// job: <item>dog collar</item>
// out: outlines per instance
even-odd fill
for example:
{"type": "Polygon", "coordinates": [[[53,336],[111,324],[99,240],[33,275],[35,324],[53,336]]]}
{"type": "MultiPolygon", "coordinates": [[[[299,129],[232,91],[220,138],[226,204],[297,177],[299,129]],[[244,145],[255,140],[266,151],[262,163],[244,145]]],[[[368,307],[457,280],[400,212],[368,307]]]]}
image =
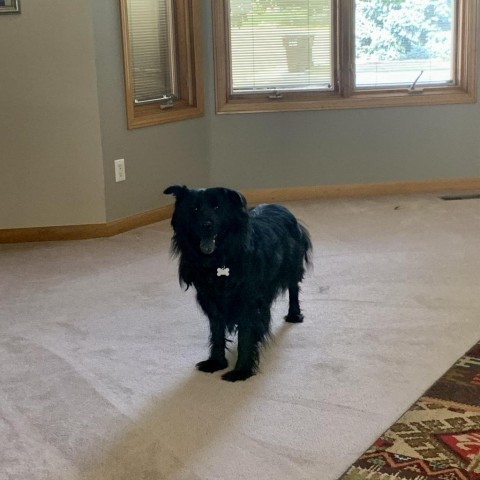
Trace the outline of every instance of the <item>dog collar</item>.
{"type": "Polygon", "coordinates": [[[224,266],[223,267],[217,268],[217,277],[226,276],[224,277],[229,277],[230,275],[230,269],[224,266]]]}

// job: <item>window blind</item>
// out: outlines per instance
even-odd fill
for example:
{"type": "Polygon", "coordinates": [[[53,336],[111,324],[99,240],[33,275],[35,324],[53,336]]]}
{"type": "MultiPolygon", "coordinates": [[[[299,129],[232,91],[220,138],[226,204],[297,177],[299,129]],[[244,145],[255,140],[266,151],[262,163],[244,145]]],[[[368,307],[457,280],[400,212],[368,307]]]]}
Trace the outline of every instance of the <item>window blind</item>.
{"type": "Polygon", "coordinates": [[[230,19],[229,30],[231,61],[231,93],[262,91],[328,89],[332,88],[332,0],[229,0],[230,19]]]}
{"type": "Polygon", "coordinates": [[[355,5],[356,65],[356,85],[363,88],[402,85],[412,85],[420,74],[417,85],[426,84],[452,84],[454,80],[454,58],[452,44],[455,31],[455,20],[456,0],[356,0],[355,5]]]}
{"type": "Polygon", "coordinates": [[[130,43],[130,53],[135,102],[146,102],[174,94],[175,90],[173,41],[173,29],[171,0],[128,0],[128,23],[130,43]]]}

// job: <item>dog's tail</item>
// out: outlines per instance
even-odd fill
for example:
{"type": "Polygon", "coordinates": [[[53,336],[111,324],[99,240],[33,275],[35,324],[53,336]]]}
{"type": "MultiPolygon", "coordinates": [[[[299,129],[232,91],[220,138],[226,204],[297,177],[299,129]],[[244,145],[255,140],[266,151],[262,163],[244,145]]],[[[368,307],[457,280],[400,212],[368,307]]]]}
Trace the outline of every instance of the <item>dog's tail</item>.
{"type": "Polygon", "coordinates": [[[313,248],[309,232],[305,226],[300,223],[298,224],[305,252],[304,257],[305,267],[312,267],[312,260],[313,248]]]}

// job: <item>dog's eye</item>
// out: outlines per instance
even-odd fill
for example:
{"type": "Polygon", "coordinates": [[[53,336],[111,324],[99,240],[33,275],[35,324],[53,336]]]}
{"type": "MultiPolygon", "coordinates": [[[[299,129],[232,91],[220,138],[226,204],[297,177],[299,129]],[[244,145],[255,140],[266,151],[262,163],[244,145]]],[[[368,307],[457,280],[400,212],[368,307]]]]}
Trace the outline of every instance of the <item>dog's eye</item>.
{"type": "Polygon", "coordinates": [[[199,210],[200,209],[196,206],[194,206],[193,209],[194,212],[198,212],[199,210]]]}
{"type": "Polygon", "coordinates": [[[214,205],[213,208],[215,211],[219,209],[219,206],[218,205],[214,205]]]}

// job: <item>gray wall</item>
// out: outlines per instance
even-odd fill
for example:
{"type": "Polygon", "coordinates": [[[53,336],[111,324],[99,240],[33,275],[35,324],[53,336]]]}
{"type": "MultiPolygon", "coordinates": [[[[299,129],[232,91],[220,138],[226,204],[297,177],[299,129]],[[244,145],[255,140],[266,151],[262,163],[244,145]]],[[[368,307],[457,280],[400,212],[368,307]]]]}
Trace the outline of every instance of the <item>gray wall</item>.
{"type": "Polygon", "coordinates": [[[91,223],[105,222],[105,205],[100,128],[95,75],[93,35],[89,3],[82,0],[22,0],[22,15],[0,15],[0,228],[4,228],[91,223]]]}
{"type": "Polygon", "coordinates": [[[264,114],[218,115],[214,114],[213,59],[210,1],[202,1],[204,31],[206,118],[128,131],[126,126],[118,0],[22,0],[22,15],[0,17],[0,141],[0,228],[91,223],[100,223],[156,208],[170,202],[161,192],[170,183],[184,183],[193,186],[221,184],[237,188],[253,188],[467,177],[480,177],[480,134],[480,105],[469,105],[264,114]],[[113,162],[117,158],[126,158],[127,182],[115,183],[113,162]]]}
{"type": "Polygon", "coordinates": [[[204,5],[204,20],[207,39],[207,83],[211,123],[210,180],[212,184],[222,184],[243,189],[331,184],[342,184],[468,177],[480,177],[480,105],[466,105],[388,108],[307,112],[269,113],[233,115],[216,115],[212,113],[214,98],[211,23],[210,8],[204,5]]]}
{"type": "Polygon", "coordinates": [[[450,106],[314,112],[233,116],[217,116],[212,123],[211,182],[215,184],[227,184],[236,188],[251,188],[380,182],[480,176],[480,140],[479,136],[480,112],[478,105],[470,106],[450,106]]]}
{"type": "Polygon", "coordinates": [[[171,202],[171,197],[162,196],[164,188],[173,183],[183,183],[189,186],[205,186],[209,180],[209,151],[208,120],[203,118],[127,131],[124,94],[124,81],[118,0],[90,0],[92,5],[101,125],[105,182],[107,220],[110,220],[153,209],[171,202]],[[127,181],[115,184],[114,171],[114,161],[118,158],[125,158],[127,181]]]}

